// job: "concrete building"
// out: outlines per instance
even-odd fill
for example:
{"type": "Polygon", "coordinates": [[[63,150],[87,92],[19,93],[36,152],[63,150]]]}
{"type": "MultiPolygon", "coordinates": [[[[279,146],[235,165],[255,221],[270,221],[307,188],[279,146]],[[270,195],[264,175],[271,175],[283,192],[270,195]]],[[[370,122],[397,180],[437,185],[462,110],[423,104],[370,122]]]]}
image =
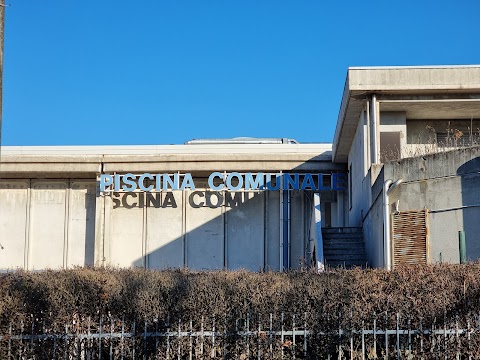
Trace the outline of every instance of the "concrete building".
{"type": "Polygon", "coordinates": [[[300,144],[287,139],[237,139],[193,141],[183,145],[151,146],[2,147],[0,163],[0,270],[66,268],[78,265],[166,268],[281,270],[311,265],[392,267],[402,262],[455,262],[480,258],[480,224],[480,163],[479,159],[480,119],[480,66],[349,68],[333,144],[300,144]],[[150,190],[126,189],[129,175],[138,186],[151,186],[150,190]],[[175,184],[175,176],[184,180],[190,176],[196,188],[175,184]]]}
{"type": "Polygon", "coordinates": [[[480,187],[476,163],[480,134],[480,66],[438,66],[434,67],[403,67],[349,68],[333,144],[333,162],[347,164],[349,171],[349,192],[347,226],[362,226],[367,257],[371,266],[389,268],[398,262],[413,262],[460,261],[459,237],[466,236],[466,256],[471,259],[479,259],[478,242],[479,228],[473,219],[480,216],[478,196],[480,187]]]}
{"type": "Polygon", "coordinates": [[[329,190],[332,174],[345,174],[345,165],[331,162],[331,144],[298,144],[294,142],[250,139],[234,139],[225,141],[205,141],[182,145],[165,146],[55,147],[4,147],[2,153],[0,192],[0,217],[1,269],[17,268],[38,269],[89,265],[136,266],[152,268],[185,267],[196,269],[221,269],[280,270],[300,267],[312,260],[322,217],[326,222],[323,226],[339,226],[337,213],[343,214],[343,191],[329,190]],[[281,189],[268,191],[260,189],[214,190],[207,183],[209,175],[219,171],[229,173],[297,173],[300,179],[308,174],[323,174],[322,181],[325,189],[314,193],[311,189],[285,191],[281,189]],[[196,189],[169,189],[157,191],[100,191],[98,179],[103,174],[143,174],[191,174],[196,189]]]}

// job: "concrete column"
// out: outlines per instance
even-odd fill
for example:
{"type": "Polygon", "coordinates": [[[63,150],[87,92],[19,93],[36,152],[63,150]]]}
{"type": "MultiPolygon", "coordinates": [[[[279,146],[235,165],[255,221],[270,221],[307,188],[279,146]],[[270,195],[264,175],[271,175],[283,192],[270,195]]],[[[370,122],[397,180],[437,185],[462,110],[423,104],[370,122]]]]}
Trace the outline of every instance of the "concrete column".
{"type": "Polygon", "coordinates": [[[344,227],[345,225],[345,212],[344,199],[344,195],[343,191],[337,191],[337,201],[336,205],[337,213],[337,227],[344,227]]]}
{"type": "Polygon", "coordinates": [[[104,266],[106,258],[105,257],[105,247],[106,221],[106,198],[111,200],[110,196],[100,193],[99,186],[99,178],[97,175],[96,192],[96,200],[95,223],[95,239],[94,262],[95,266],[104,266]]]}
{"type": "Polygon", "coordinates": [[[369,113],[370,117],[369,119],[370,127],[370,144],[371,164],[379,164],[380,160],[379,128],[379,103],[377,102],[376,95],[372,93],[370,104],[370,109],[369,113]]]}
{"type": "Polygon", "coordinates": [[[371,102],[367,100],[365,111],[364,113],[366,125],[365,133],[366,143],[364,144],[364,148],[366,155],[366,162],[365,166],[367,171],[366,170],[367,173],[371,166],[372,155],[371,157],[371,145],[370,126],[370,106],[371,102]]]}
{"type": "Polygon", "coordinates": [[[320,194],[318,193],[314,193],[314,198],[313,221],[315,225],[315,235],[316,239],[315,254],[316,262],[315,267],[317,271],[325,271],[325,264],[323,246],[323,240],[321,228],[322,221],[321,218],[321,212],[320,205],[321,207],[320,194]]]}

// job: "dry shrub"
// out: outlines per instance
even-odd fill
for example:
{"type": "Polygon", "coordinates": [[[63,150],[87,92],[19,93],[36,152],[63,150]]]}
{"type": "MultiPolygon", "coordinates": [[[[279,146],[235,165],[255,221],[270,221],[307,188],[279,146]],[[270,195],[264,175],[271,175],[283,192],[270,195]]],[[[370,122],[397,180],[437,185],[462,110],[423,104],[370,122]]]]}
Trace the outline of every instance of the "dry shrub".
{"type": "MultiPolygon", "coordinates": [[[[57,358],[65,353],[77,358],[83,345],[85,358],[108,358],[112,350],[115,358],[121,354],[130,359],[135,349],[137,355],[150,359],[165,359],[170,358],[169,349],[185,358],[194,348],[195,358],[204,358],[207,353],[212,358],[223,358],[222,352],[226,351],[226,359],[257,358],[262,347],[262,358],[269,359],[283,358],[311,359],[333,357],[340,358],[341,347],[349,348],[349,330],[372,329],[374,319],[378,329],[395,329],[398,314],[401,328],[419,329],[467,327],[467,322],[473,327],[480,326],[477,320],[480,309],[480,262],[463,265],[417,265],[403,266],[389,272],[384,270],[330,270],[320,274],[306,271],[256,273],[244,271],[225,271],[197,272],[184,270],[153,271],[138,269],[97,269],[83,268],[61,271],[27,272],[19,271],[0,275],[0,333],[3,337],[0,347],[0,358],[57,358]],[[234,334],[217,341],[216,346],[208,339],[201,345],[205,350],[198,355],[200,339],[182,338],[171,337],[169,346],[165,339],[142,340],[143,331],[177,330],[182,323],[182,330],[189,329],[191,319],[193,329],[212,329],[214,320],[216,332],[234,334]],[[302,346],[292,347],[292,338],[287,338],[282,342],[277,336],[271,345],[268,335],[244,337],[237,336],[236,330],[256,329],[261,322],[263,331],[269,328],[270,313],[272,314],[273,330],[292,329],[294,315],[297,330],[305,325],[309,331],[308,348],[304,354],[302,346]],[[100,340],[83,340],[81,347],[78,340],[65,341],[66,326],[70,335],[79,335],[97,331],[104,325],[104,331],[135,333],[134,337],[122,342],[116,338],[100,340]],[[56,341],[51,339],[31,341],[11,340],[8,335],[11,328],[13,334],[60,334],[56,341]],[[348,334],[340,338],[337,329],[343,329],[348,334]]],[[[453,358],[459,353],[480,359],[480,338],[473,336],[471,341],[466,341],[466,336],[456,339],[446,348],[441,336],[418,335],[414,340],[414,350],[408,358],[415,356],[427,359],[438,359],[440,354],[447,358],[453,358]],[[418,345],[420,337],[423,343],[423,350],[418,345]]],[[[383,356],[382,339],[377,344],[375,354],[371,335],[366,342],[366,352],[371,356],[383,356]]],[[[351,356],[361,360],[362,355],[357,348],[351,356]]],[[[398,355],[407,357],[405,343],[398,355]]],[[[395,344],[390,344],[391,357],[395,354],[395,344]]]]}
{"type": "Polygon", "coordinates": [[[156,271],[137,269],[99,269],[83,268],[59,271],[29,272],[20,271],[0,275],[0,331],[5,333],[10,323],[17,323],[30,317],[46,319],[51,323],[65,323],[77,318],[107,316],[111,318],[151,322],[157,319],[171,323],[193,320],[198,325],[202,317],[215,317],[225,319],[230,327],[239,319],[244,319],[248,314],[252,319],[267,318],[270,313],[274,314],[277,322],[281,313],[289,320],[294,313],[303,319],[303,315],[307,314],[308,329],[360,328],[363,324],[370,327],[374,318],[381,324],[393,326],[397,312],[405,323],[409,319],[413,327],[422,322],[424,328],[445,322],[452,326],[458,321],[461,326],[480,313],[480,262],[465,265],[413,265],[400,267],[390,272],[383,270],[332,270],[319,274],[313,272],[261,273],[242,271],[226,271],[196,272],[185,270],[156,271]]]}

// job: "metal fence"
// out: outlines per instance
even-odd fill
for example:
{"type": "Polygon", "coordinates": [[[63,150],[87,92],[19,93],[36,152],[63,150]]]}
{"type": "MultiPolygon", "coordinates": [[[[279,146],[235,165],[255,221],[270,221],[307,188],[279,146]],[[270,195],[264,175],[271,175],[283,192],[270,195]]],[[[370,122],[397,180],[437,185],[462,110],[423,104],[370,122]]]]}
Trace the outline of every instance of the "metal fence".
{"type": "Polygon", "coordinates": [[[247,314],[244,318],[236,319],[233,328],[229,328],[226,318],[203,317],[198,321],[177,322],[173,324],[168,321],[131,321],[102,317],[94,321],[90,318],[73,320],[67,324],[49,324],[47,320],[31,318],[18,324],[10,324],[7,334],[0,335],[0,359],[6,359],[241,359],[391,359],[474,359],[479,358],[479,319],[466,322],[466,327],[461,328],[457,322],[454,327],[438,326],[423,328],[421,321],[418,328],[413,328],[408,320],[406,328],[400,326],[405,324],[397,314],[394,328],[377,326],[377,319],[359,329],[328,329],[308,328],[309,315],[287,315],[283,314],[254,317],[247,314]]]}

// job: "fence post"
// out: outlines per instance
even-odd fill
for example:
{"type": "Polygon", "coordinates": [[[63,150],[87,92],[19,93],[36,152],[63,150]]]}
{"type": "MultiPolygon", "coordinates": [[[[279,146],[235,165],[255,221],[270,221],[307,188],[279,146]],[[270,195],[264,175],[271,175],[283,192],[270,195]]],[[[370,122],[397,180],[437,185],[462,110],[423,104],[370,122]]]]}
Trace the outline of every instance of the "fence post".
{"type": "Polygon", "coordinates": [[[102,330],[103,324],[103,316],[102,314],[100,318],[99,333],[99,337],[98,354],[98,358],[101,359],[101,355],[102,341],[102,334],[103,328],[102,330]]]}
{"type": "MultiPolygon", "coordinates": [[[[339,359],[342,359],[343,357],[342,341],[342,337],[343,333],[341,328],[341,324],[339,324],[339,329],[338,333],[339,337],[338,339],[339,343],[338,349],[339,355],[339,359]]],[[[341,316],[339,313],[339,323],[341,320],[341,316]]]]}
{"type": "Polygon", "coordinates": [[[445,360],[447,359],[447,345],[448,345],[447,341],[447,337],[446,320],[446,310],[444,313],[444,356],[445,360]]]}
{"type": "Polygon", "coordinates": [[[35,319],[32,313],[31,316],[32,321],[31,328],[31,339],[30,344],[31,348],[30,352],[33,348],[34,342],[34,323],[35,319]]]}
{"type": "MultiPolygon", "coordinates": [[[[170,351],[170,324],[168,321],[167,332],[167,341],[166,358],[167,360],[169,359],[170,351]]],[[[202,329],[203,327],[203,316],[202,318],[202,329]]],[[[202,344],[203,346],[203,343],[202,344]]]]}
{"type": "Polygon", "coordinates": [[[110,353],[109,351],[110,360],[114,359],[113,358],[113,337],[114,323],[113,318],[111,318],[110,333],[110,353]]]}
{"type": "Polygon", "coordinates": [[[68,341],[68,326],[66,323],[65,328],[65,340],[64,347],[65,345],[64,350],[64,358],[67,359],[68,357],[67,358],[68,341]]]}
{"type": "Polygon", "coordinates": [[[259,314],[258,316],[258,325],[257,342],[257,347],[258,345],[257,354],[257,359],[260,360],[261,360],[261,343],[260,339],[261,329],[261,319],[259,314]]]}
{"type": "Polygon", "coordinates": [[[144,334],[143,351],[143,358],[146,359],[147,340],[147,322],[145,318],[144,323],[144,334]]]}
{"type": "Polygon", "coordinates": [[[307,356],[307,314],[305,311],[304,316],[304,357],[306,360],[307,356]]]}
{"type": "Polygon", "coordinates": [[[397,352],[397,359],[400,360],[400,343],[399,326],[399,313],[397,313],[396,318],[396,342],[397,342],[396,346],[397,352]]]}
{"type": "Polygon", "coordinates": [[[350,359],[353,360],[353,340],[354,342],[353,335],[353,311],[351,311],[350,316],[350,333],[351,331],[350,338],[350,359]]]}
{"type": "Polygon", "coordinates": [[[182,359],[181,358],[181,322],[179,318],[178,325],[178,341],[177,352],[177,356],[178,360],[182,359]]]}
{"type": "Polygon", "coordinates": [[[470,350],[470,343],[471,345],[470,340],[471,336],[470,336],[471,334],[470,329],[471,331],[470,326],[470,321],[468,321],[467,324],[467,332],[468,348],[467,346],[469,356],[468,357],[469,360],[471,359],[470,350]]]}
{"type": "MultiPolygon", "coordinates": [[[[215,342],[215,334],[216,330],[215,325],[215,314],[213,317],[212,335],[212,347],[211,356],[212,358],[216,357],[215,342]]],[[[180,360],[180,356],[179,359],[180,360]]]]}
{"type": "Polygon", "coordinates": [[[133,332],[132,337],[133,345],[132,354],[132,358],[135,359],[136,353],[135,349],[136,349],[135,343],[136,337],[136,322],[134,319],[133,324],[133,332]]]}
{"type": "Polygon", "coordinates": [[[411,321],[412,320],[408,319],[408,347],[409,355],[411,355],[412,348],[411,347],[411,321]]]}
{"type": "Polygon", "coordinates": [[[423,334],[424,336],[422,325],[422,321],[420,318],[420,345],[422,356],[423,354],[423,334]]]}
{"type": "Polygon", "coordinates": [[[295,314],[293,314],[292,317],[292,327],[293,331],[292,334],[293,340],[292,345],[293,355],[293,359],[295,359],[296,347],[295,327],[295,314]]]}
{"type": "Polygon", "coordinates": [[[122,316],[122,320],[121,337],[121,359],[123,360],[124,358],[124,326],[124,315],[122,316]]]}
{"type": "Polygon", "coordinates": [[[192,336],[193,330],[193,321],[194,320],[190,319],[190,326],[189,343],[189,360],[192,360],[193,358],[193,349],[192,351],[193,344],[193,340],[192,336]]]}
{"type": "Polygon", "coordinates": [[[456,358],[458,360],[460,360],[460,351],[459,353],[460,348],[460,344],[458,326],[458,319],[457,317],[455,330],[456,338],[456,349],[457,347],[456,358]]]}
{"type": "Polygon", "coordinates": [[[364,321],[362,321],[362,360],[365,360],[365,330],[364,321]]]}
{"type": "MultiPolygon", "coordinates": [[[[57,357],[56,356],[56,349],[57,335],[55,334],[53,338],[54,339],[53,350],[53,358],[57,357]]],[[[56,329],[56,323],[54,323],[54,329],[56,329]]]]}
{"type": "MultiPolygon", "coordinates": [[[[228,314],[224,313],[224,329],[223,346],[223,359],[226,360],[227,352],[227,336],[228,338],[227,329],[227,315],[228,314]]],[[[192,360],[191,358],[190,360],[192,360]]]]}
{"type": "Polygon", "coordinates": [[[270,319],[269,336],[269,346],[270,356],[273,356],[273,315],[274,314],[270,313],[270,319]]]}
{"type": "Polygon", "coordinates": [[[282,311],[281,316],[281,357],[283,360],[284,356],[284,314],[282,311]]]}
{"type": "Polygon", "coordinates": [[[385,359],[388,360],[389,355],[389,351],[388,346],[389,348],[388,335],[388,314],[386,310],[385,312],[385,359]]]}
{"type": "Polygon", "coordinates": [[[201,341],[200,354],[202,354],[203,356],[204,350],[204,316],[202,316],[201,319],[201,341]]]}
{"type": "Polygon", "coordinates": [[[158,313],[155,320],[155,352],[157,355],[158,351],[158,330],[159,318],[158,313]]]}
{"type": "Polygon", "coordinates": [[[88,320],[87,331],[87,347],[86,345],[87,351],[87,359],[91,359],[90,358],[93,354],[92,352],[93,348],[91,336],[91,318],[89,315],[87,322],[88,320]]]}
{"type": "MultiPolygon", "coordinates": [[[[9,331],[8,348],[8,359],[11,359],[11,346],[12,330],[12,323],[10,323],[9,327],[9,331]]],[[[55,345],[55,342],[54,343],[55,345]]]]}

